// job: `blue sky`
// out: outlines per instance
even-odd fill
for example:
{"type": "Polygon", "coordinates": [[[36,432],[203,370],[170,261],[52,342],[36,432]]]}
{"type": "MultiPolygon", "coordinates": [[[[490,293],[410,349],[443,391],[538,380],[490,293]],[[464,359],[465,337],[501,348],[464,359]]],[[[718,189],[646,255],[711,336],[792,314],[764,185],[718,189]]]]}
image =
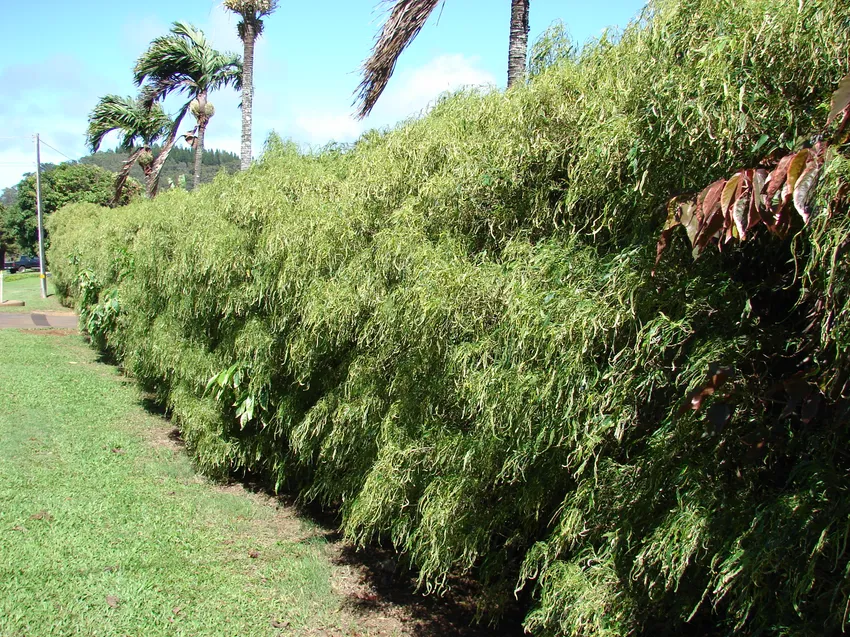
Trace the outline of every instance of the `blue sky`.
{"type": "MultiPolygon", "coordinates": [[[[449,0],[401,57],[394,76],[372,115],[361,123],[352,117],[352,98],[359,81],[358,68],[367,56],[384,15],[379,0],[316,0],[312,2],[281,1],[279,10],[266,20],[266,30],[256,50],[254,125],[254,156],[271,130],[305,145],[321,145],[331,140],[352,141],[369,128],[389,126],[427,107],[441,93],[468,85],[505,87],[510,0],[449,0]]],[[[48,144],[74,159],[86,153],[84,138],[87,114],[104,93],[135,94],[130,73],[135,60],[153,38],[165,33],[174,20],[186,20],[201,28],[217,48],[241,53],[241,44],[236,34],[236,17],[223,9],[220,0],[152,0],[130,3],[89,0],[42,0],[36,3],[4,3],[0,34],[0,188],[12,185],[34,168],[32,135],[38,131],[48,144]]],[[[578,43],[599,35],[606,26],[625,26],[643,8],[644,0],[613,0],[592,3],[567,0],[531,0],[531,42],[555,20],[562,20],[578,43]]],[[[206,146],[238,152],[240,131],[239,96],[230,89],[211,96],[217,110],[206,135],[206,146]]],[[[41,160],[58,163],[66,158],[45,146],[41,160]]],[[[174,111],[178,102],[167,102],[166,107],[174,111]]],[[[188,117],[183,128],[193,126],[188,117]]]]}

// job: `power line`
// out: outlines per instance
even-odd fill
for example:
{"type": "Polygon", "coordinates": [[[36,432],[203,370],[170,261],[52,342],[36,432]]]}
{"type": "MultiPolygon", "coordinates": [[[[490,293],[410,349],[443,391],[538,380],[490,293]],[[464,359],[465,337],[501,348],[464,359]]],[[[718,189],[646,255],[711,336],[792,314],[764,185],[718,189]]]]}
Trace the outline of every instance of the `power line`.
{"type": "Polygon", "coordinates": [[[70,157],[61,151],[49,144],[42,138],[41,139],[41,144],[42,144],[50,148],[58,153],[67,159],[71,161],[76,161],[76,160],[70,157]]]}

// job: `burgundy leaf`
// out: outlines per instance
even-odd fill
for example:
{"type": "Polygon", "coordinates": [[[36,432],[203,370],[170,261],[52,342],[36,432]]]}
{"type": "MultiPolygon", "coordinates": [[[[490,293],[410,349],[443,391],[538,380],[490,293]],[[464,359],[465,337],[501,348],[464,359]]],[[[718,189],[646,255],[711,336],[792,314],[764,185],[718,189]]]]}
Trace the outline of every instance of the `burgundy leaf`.
{"type": "Polygon", "coordinates": [[[787,155],[781,159],[776,167],[770,174],[766,183],[767,188],[765,196],[767,205],[770,206],[777,192],[779,192],[785,182],[787,175],[788,167],[795,155],[787,155]]]}
{"type": "Polygon", "coordinates": [[[679,409],[679,415],[686,413],[689,409],[696,411],[700,409],[705,398],[712,395],[721,386],[725,383],[732,374],[732,368],[728,367],[714,368],[709,375],[709,379],[703,384],[690,393],[686,401],[679,409]]]}
{"type": "Polygon", "coordinates": [[[728,213],[730,207],[734,199],[741,179],[741,173],[736,173],[733,177],[728,180],[723,188],[720,199],[721,209],[723,211],[724,215],[728,213]]]}
{"type": "Polygon", "coordinates": [[[788,195],[792,194],[797,181],[805,170],[809,160],[810,154],[808,149],[803,149],[794,155],[788,167],[786,182],[786,186],[788,189],[788,195]]]}
{"type": "Polygon", "coordinates": [[[694,238],[694,252],[696,257],[699,253],[717,233],[722,228],[724,217],[721,209],[720,198],[727,181],[722,179],[715,182],[703,190],[704,195],[703,202],[702,216],[700,218],[700,227],[694,238]]]}
{"type": "Polygon", "coordinates": [[[811,161],[797,181],[794,189],[793,198],[794,206],[803,219],[804,223],[808,223],[809,215],[807,205],[816,187],[819,174],[819,168],[816,161],[811,161]]]}
{"type": "Polygon", "coordinates": [[[709,217],[714,211],[715,207],[719,205],[721,194],[726,183],[725,179],[720,179],[703,190],[701,194],[704,194],[701,221],[709,217]]]}

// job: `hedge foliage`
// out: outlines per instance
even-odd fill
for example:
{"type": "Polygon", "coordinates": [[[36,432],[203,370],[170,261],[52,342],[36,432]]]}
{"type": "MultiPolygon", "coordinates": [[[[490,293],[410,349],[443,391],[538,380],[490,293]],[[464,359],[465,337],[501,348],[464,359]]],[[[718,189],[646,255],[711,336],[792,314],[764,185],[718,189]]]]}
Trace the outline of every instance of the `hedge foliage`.
{"type": "Polygon", "coordinates": [[[425,590],[442,591],[460,574],[482,582],[482,609],[494,614],[516,593],[529,608],[525,626],[538,635],[739,634],[822,635],[843,629],[850,606],[850,460],[848,362],[850,342],[850,219],[842,200],[830,203],[850,175],[842,147],[832,151],[809,225],[799,220],[787,241],[760,231],[744,244],[692,258],[684,232],[675,236],[653,278],[655,247],[669,197],[700,189],[778,149],[798,147],[823,129],[831,94],[850,61],[850,6],[843,0],[657,0],[619,36],[607,35],[553,65],[516,91],[462,92],[440,101],[430,113],[387,132],[368,132],[351,149],[329,148],[307,155],[272,139],[261,163],[241,174],[221,177],[192,194],[177,191],[115,211],[77,204],[54,214],[50,260],[58,286],[78,303],[88,332],[169,407],[200,467],[213,476],[249,472],[340,510],[346,535],[360,542],[391,542],[415,568],[425,590]],[[721,366],[730,379],[696,410],[679,408],[721,366]]]}

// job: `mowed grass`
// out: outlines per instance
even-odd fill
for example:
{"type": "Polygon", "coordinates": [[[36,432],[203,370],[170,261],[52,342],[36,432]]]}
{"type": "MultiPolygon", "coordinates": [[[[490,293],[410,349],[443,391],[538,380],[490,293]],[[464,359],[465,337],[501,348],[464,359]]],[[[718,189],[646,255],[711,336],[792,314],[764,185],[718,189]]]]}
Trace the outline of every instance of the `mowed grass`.
{"type": "Polygon", "coordinates": [[[314,634],[324,629],[336,634],[364,634],[344,621],[330,585],[331,571],[326,543],[317,530],[277,508],[272,501],[237,489],[222,489],[196,476],[187,457],[168,440],[169,423],[142,410],[139,392],[113,368],[99,363],[80,336],[50,332],[0,330],[0,624],[0,636],[99,635],[169,636],[314,634]]]}
{"type": "Polygon", "coordinates": [[[26,273],[12,275],[4,274],[3,300],[17,300],[26,302],[25,307],[0,307],[0,313],[32,311],[71,311],[61,305],[50,277],[47,278],[47,288],[48,296],[45,300],[41,298],[40,282],[38,273],[26,273]]]}

